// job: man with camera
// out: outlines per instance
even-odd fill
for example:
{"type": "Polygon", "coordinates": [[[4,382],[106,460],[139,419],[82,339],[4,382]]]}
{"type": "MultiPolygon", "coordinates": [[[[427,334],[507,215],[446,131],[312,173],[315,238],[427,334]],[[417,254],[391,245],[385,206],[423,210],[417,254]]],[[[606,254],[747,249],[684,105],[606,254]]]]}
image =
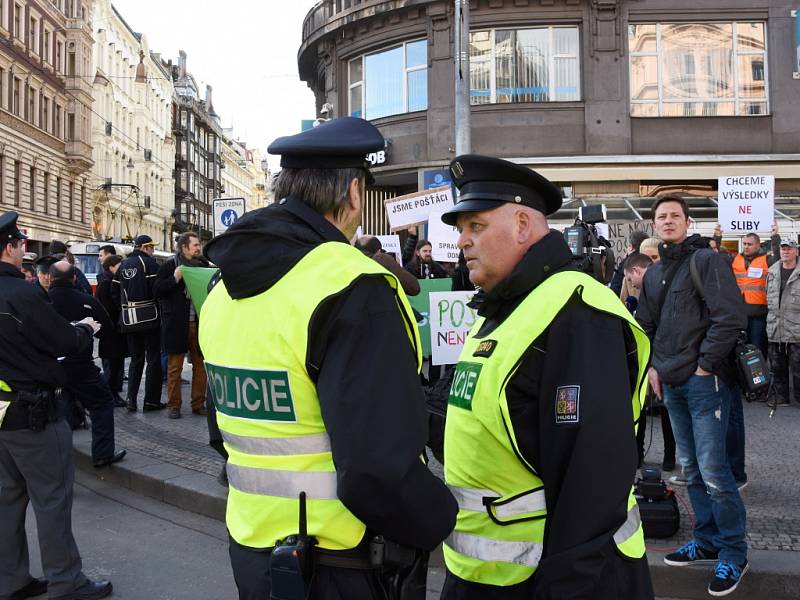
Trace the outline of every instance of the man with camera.
{"type": "MultiPolygon", "coordinates": [[[[471,281],[482,289],[477,320],[464,345],[449,394],[445,434],[445,480],[460,505],[456,526],[443,548],[448,574],[442,594],[444,600],[558,598],[591,600],[646,599],[653,596],[638,508],[632,491],[637,465],[635,426],[644,398],[644,377],[649,354],[649,340],[615,294],[593,276],[575,269],[576,264],[602,276],[602,265],[584,261],[585,247],[570,249],[561,233],[550,230],[545,216],[556,212],[562,205],[560,189],[531,169],[489,156],[459,155],[450,165],[452,180],[460,190],[459,203],[442,217],[445,223],[457,226],[471,281]]],[[[581,240],[598,248],[601,243],[588,226],[581,240]]]]}
{"type": "Polygon", "coordinates": [[[665,564],[678,567],[693,564],[716,563],[714,575],[708,587],[710,595],[722,596],[733,592],[747,569],[746,518],[745,511],[726,452],[726,435],[733,388],[738,385],[735,366],[731,357],[739,334],[747,325],[745,310],[733,273],[723,256],[713,252],[699,235],[688,236],[689,208],[681,196],[665,195],[655,200],[652,210],[656,233],[663,241],[659,249],[661,260],[645,273],[636,317],[653,341],[653,358],[649,376],[654,393],[663,399],[668,410],[695,517],[694,538],[681,548],[665,557],[665,564]],[[697,285],[691,273],[694,267],[698,276],[697,285]]]}
{"type": "Polygon", "coordinates": [[[157,300],[153,291],[159,267],[152,255],[157,244],[148,235],[138,235],[134,241],[134,250],[121,264],[112,282],[112,297],[121,307],[121,331],[126,334],[130,356],[127,392],[127,411],[136,412],[138,408],[138,393],[146,360],[147,366],[143,412],[164,409],[168,405],[161,402],[162,380],[161,354],[160,317],[157,300]]]}
{"type": "Polygon", "coordinates": [[[59,315],[41,292],[27,283],[20,270],[25,249],[25,236],[17,227],[17,214],[13,211],[0,215],[0,598],[22,599],[48,593],[50,600],[88,600],[105,597],[113,590],[109,581],[91,582],[82,572],[82,562],[71,530],[74,470],[71,432],[62,415],[59,390],[67,381],[57,357],[82,352],[91,347],[93,334],[101,328],[93,318],[87,317],[73,326],[59,315]],[[30,501],[36,517],[44,579],[33,578],[30,573],[25,516],[30,501]]]}

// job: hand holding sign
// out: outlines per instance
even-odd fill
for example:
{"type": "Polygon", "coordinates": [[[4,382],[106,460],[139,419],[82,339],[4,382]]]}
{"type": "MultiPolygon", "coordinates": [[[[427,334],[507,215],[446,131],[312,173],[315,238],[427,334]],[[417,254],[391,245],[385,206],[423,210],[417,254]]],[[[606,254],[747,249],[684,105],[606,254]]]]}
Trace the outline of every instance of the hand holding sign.
{"type": "Polygon", "coordinates": [[[385,205],[391,231],[396,231],[404,229],[411,225],[415,225],[427,221],[431,212],[436,211],[443,211],[453,206],[454,202],[451,188],[447,186],[440,187],[385,200],[385,205]]]}

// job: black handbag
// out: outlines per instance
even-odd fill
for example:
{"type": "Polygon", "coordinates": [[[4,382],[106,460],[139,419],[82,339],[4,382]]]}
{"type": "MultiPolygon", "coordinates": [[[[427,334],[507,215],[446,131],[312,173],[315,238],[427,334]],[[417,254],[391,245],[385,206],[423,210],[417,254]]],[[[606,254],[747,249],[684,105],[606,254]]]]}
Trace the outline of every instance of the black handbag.
{"type": "MultiPolygon", "coordinates": [[[[129,301],[127,297],[127,292],[123,288],[123,292],[125,297],[122,303],[121,318],[121,329],[123,333],[128,333],[148,330],[156,328],[159,324],[159,313],[157,300],[129,301]]],[[[143,268],[142,272],[146,274],[146,268],[140,256],[139,259],[143,268]]]]}

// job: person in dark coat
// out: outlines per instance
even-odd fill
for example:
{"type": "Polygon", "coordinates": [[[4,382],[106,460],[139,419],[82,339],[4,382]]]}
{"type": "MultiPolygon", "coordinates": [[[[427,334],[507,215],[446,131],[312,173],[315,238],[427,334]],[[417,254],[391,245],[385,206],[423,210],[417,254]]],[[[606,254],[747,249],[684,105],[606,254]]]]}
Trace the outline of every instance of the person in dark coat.
{"type": "Polygon", "coordinates": [[[28,598],[48,593],[50,598],[101,598],[111,594],[113,587],[109,581],[90,581],[82,571],[81,557],[73,535],[71,518],[73,497],[74,465],[70,430],[58,410],[59,398],[55,390],[66,384],[66,376],[56,357],[82,352],[91,347],[93,334],[101,327],[93,318],[86,318],[73,326],[56,312],[40,289],[27,283],[20,270],[25,250],[25,236],[16,226],[17,214],[13,211],[0,215],[0,516],[0,598],[28,598]],[[36,518],[42,567],[46,579],[31,576],[25,518],[30,503],[36,518]]]}
{"type": "Polygon", "coordinates": [[[114,403],[116,407],[124,407],[126,402],[118,395],[122,390],[124,375],[124,362],[128,352],[126,336],[120,331],[119,324],[121,308],[119,304],[114,302],[112,295],[112,281],[123,259],[120,255],[108,255],[103,260],[102,266],[103,270],[99,278],[95,296],[103,306],[109,315],[113,328],[100,337],[98,353],[102,361],[104,374],[114,397],[114,403]]]}
{"type": "MultiPolygon", "coordinates": [[[[67,389],[73,402],[90,413],[92,429],[92,459],[95,467],[101,467],[121,461],[126,455],[126,450],[116,451],[114,430],[113,397],[110,389],[94,361],[92,347],[80,352],[66,355],[62,364],[67,374],[67,389]]],[[[76,289],[74,268],[66,259],[51,265],[51,281],[49,295],[55,309],[62,317],[72,322],[91,317],[101,324],[100,338],[113,329],[110,317],[97,299],[76,289]]]]}
{"type": "Polygon", "coordinates": [[[432,258],[432,246],[430,242],[426,240],[419,240],[416,245],[414,257],[405,269],[411,273],[418,279],[423,279],[444,278],[448,277],[447,273],[444,268],[432,258]]]}
{"type": "Polygon", "coordinates": [[[119,270],[112,281],[112,297],[114,302],[120,305],[122,311],[128,310],[132,316],[127,325],[122,319],[121,328],[126,335],[131,358],[129,367],[126,405],[129,412],[136,412],[138,405],[138,394],[145,363],[147,363],[145,395],[142,412],[165,409],[167,404],[161,402],[162,379],[160,331],[160,321],[158,317],[152,318],[153,313],[152,308],[156,303],[153,287],[159,268],[158,264],[152,256],[156,244],[148,235],[139,235],[134,241],[134,250],[121,264],[119,270]]]}
{"type": "Polygon", "coordinates": [[[186,354],[188,351],[192,365],[191,409],[194,414],[206,415],[205,403],[207,378],[198,342],[198,316],[191,301],[183,277],[182,266],[208,267],[209,263],[202,255],[202,248],[198,235],[192,231],[181,234],[177,241],[177,253],[161,265],[154,286],[154,294],[159,300],[161,309],[162,345],[168,356],[167,378],[168,412],[169,418],[179,418],[182,401],[181,392],[181,374],[186,354]]]}
{"type": "Polygon", "coordinates": [[[74,257],[69,251],[67,245],[63,242],[55,240],[50,243],[50,255],[59,260],[65,258],[69,263],[75,267],[76,288],[80,291],[87,294],[92,295],[93,291],[91,285],[83,272],[79,268],[75,266],[75,261],[74,257]]]}

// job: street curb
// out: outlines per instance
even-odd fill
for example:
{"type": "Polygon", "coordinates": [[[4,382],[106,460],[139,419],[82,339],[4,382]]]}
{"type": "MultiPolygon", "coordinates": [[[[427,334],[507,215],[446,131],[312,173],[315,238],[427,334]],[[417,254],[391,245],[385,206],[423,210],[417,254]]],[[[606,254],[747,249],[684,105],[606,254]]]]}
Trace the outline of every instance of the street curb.
{"type": "MultiPolygon", "coordinates": [[[[98,478],[184,510],[216,519],[224,522],[227,492],[212,476],[130,451],[122,462],[100,469],[93,468],[91,456],[91,435],[89,431],[78,430],[73,433],[76,467],[98,478]]],[[[751,550],[749,554],[750,567],[741,584],[731,597],[750,600],[797,600],[800,596],[800,552],[751,550]]],[[[698,566],[679,568],[667,566],[663,561],[664,553],[648,551],[650,571],[656,595],[689,600],[699,599],[708,600],[707,586],[713,575],[713,566],[698,566]]],[[[435,570],[444,566],[441,545],[431,554],[429,566],[435,570]]]]}

